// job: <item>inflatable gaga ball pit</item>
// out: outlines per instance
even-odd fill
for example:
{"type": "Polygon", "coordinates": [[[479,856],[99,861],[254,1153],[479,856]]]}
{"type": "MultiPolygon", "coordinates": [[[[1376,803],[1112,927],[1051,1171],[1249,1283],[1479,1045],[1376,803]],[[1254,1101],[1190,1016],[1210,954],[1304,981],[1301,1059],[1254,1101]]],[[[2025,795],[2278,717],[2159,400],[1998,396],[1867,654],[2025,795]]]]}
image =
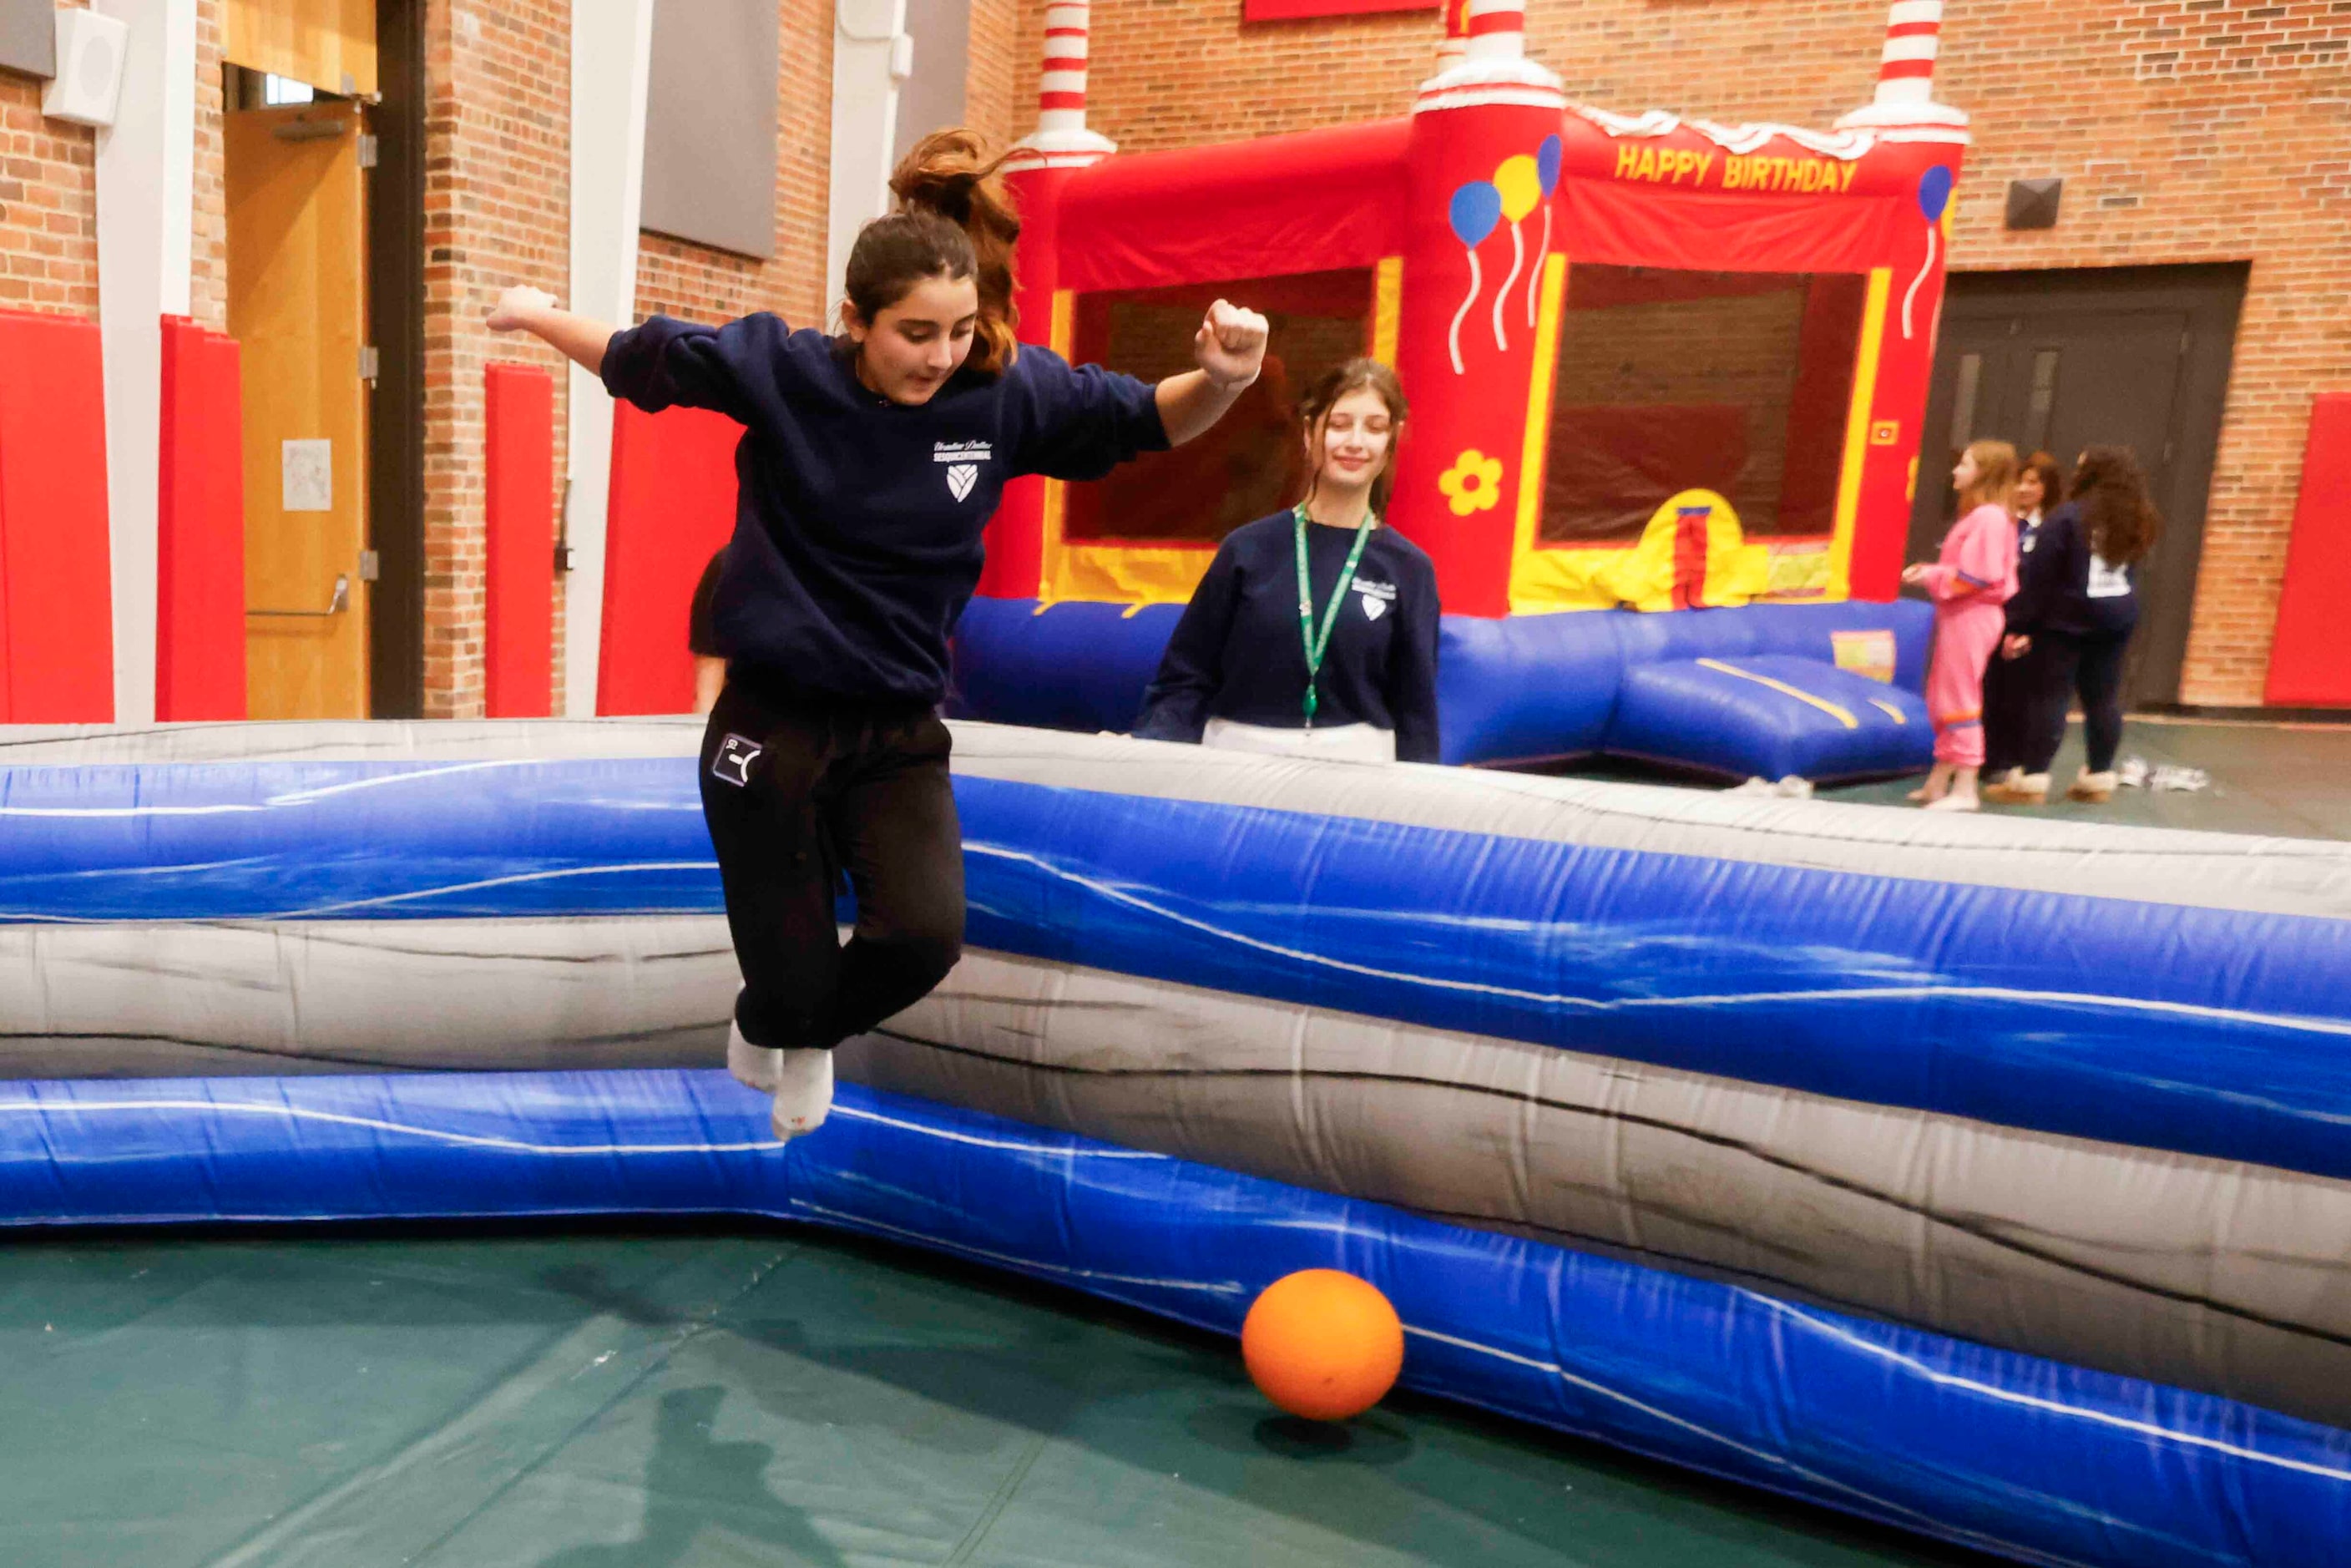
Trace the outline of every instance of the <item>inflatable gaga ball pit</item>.
{"type": "Polygon", "coordinates": [[[1364,1413],[1386,1395],[1402,1371],[1404,1335],[1396,1312],[1380,1290],[1358,1277],[1335,1269],[1311,1269],[1291,1272],[1261,1291],[1244,1320],[1241,1335],[1242,1356],[1254,1384],[1270,1401],[1290,1415],[1320,1421],[1343,1421],[1364,1413]]]}

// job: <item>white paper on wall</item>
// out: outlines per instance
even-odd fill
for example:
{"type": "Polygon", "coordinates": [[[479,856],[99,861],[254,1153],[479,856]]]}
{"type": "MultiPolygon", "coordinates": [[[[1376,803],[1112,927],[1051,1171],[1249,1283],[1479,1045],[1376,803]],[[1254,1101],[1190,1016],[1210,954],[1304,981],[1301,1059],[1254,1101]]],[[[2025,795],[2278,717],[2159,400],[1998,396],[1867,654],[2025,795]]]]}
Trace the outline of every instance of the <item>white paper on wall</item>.
{"type": "Polygon", "coordinates": [[[287,512],[325,512],[332,510],[332,441],[328,439],[285,440],[282,444],[281,469],[282,509],[287,512]]]}

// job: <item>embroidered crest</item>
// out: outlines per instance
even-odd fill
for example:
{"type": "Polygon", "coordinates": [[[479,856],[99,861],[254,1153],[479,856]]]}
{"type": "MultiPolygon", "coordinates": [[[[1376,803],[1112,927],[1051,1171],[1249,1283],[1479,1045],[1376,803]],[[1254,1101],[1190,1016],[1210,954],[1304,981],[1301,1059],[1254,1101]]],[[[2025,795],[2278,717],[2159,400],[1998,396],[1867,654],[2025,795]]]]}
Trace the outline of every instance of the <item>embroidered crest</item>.
{"type": "Polygon", "coordinates": [[[947,467],[946,473],[946,481],[952,496],[958,501],[967,498],[975,487],[978,476],[977,465],[973,464],[956,464],[947,467]]]}
{"type": "Polygon", "coordinates": [[[1360,596],[1364,613],[1367,620],[1374,622],[1381,618],[1388,607],[1388,601],[1367,593],[1360,596]]]}
{"type": "Polygon", "coordinates": [[[737,734],[728,733],[710,763],[712,776],[726,783],[740,788],[747,787],[749,770],[765,748],[759,744],[737,734]]]}

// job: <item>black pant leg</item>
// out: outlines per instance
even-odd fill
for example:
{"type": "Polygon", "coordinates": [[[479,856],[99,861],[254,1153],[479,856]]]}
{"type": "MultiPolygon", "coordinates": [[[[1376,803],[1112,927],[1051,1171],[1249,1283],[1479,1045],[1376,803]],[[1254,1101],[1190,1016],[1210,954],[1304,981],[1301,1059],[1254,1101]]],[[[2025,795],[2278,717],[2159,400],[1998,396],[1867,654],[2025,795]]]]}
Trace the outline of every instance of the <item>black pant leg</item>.
{"type": "Polygon", "coordinates": [[[2074,682],[2084,708],[2087,768],[2095,773],[2111,772],[2121,738],[2123,722],[2121,689],[2124,663],[2130,633],[2126,631],[2121,634],[2084,640],[2074,682]]]}
{"type": "Polygon", "coordinates": [[[2008,660],[1996,646],[1986,667],[1982,685],[1982,721],[1985,743],[1985,757],[1981,771],[1985,779],[1996,779],[2020,762],[2020,707],[2030,688],[2022,681],[2022,660],[2008,660]]]}
{"type": "Polygon", "coordinates": [[[856,895],[858,917],[853,936],[842,952],[839,979],[817,1043],[829,1045],[869,1030],[923,998],[943,979],[960,956],[966,909],[961,834],[949,775],[950,734],[936,716],[926,713],[878,727],[865,746],[838,771],[824,805],[828,830],[856,895]]]}
{"type": "Polygon", "coordinates": [[[2079,640],[2062,633],[2043,632],[2033,637],[2033,668],[2027,729],[2022,747],[2022,764],[2028,774],[2047,774],[2063,743],[2067,725],[2080,647],[2079,640]]]}
{"type": "Polygon", "coordinates": [[[831,734],[824,722],[769,707],[737,683],[728,684],[706,726],[699,772],[705,814],[720,869],[729,927],[745,985],[735,1013],[744,1038],[755,1045],[779,1048],[826,1045],[824,1018],[839,982],[841,961],[834,909],[834,870],[820,824],[815,798],[831,759],[831,734]]]}

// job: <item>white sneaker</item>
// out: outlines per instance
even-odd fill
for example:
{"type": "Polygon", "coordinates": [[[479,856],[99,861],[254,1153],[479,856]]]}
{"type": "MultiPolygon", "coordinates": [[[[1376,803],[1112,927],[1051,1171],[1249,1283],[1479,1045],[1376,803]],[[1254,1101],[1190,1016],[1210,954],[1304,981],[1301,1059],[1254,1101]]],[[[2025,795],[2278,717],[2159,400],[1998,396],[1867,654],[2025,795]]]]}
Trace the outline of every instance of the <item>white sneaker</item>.
{"type": "Polygon", "coordinates": [[[775,1052],[780,1060],[770,1123],[776,1137],[784,1141],[810,1132],[821,1125],[827,1117],[833,1095],[833,1052],[829,1049],[799,1049],[775,1052]]]}
{"type": "Polygon", "coordinates": [[[730,1021],[727,1052],[727,1066],[732,1075],[746,1086],[763,1092],[773,1093],[777,1087],[783,1051],[753,1045],[746,1040],[737,1025],[730,1021]]]}

